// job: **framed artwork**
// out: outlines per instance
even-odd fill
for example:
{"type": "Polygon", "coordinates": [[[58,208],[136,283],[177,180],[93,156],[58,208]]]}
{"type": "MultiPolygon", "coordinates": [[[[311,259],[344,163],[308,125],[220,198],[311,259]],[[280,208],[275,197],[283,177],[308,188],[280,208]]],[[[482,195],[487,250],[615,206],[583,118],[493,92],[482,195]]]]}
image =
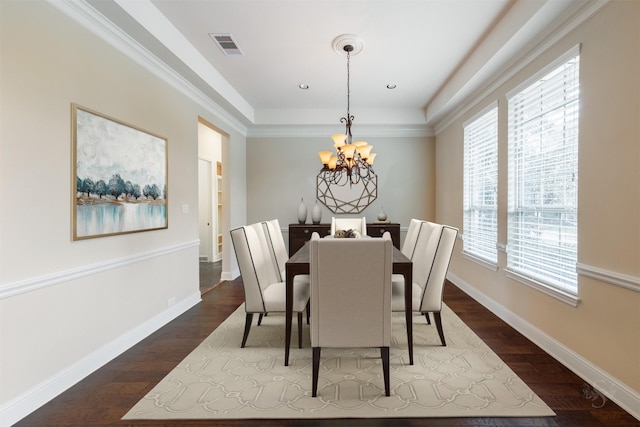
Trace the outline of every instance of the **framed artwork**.
{"type": "Polygon", "coordinates": [[[168,228],[167,196],[168,174],[168,139],[72,103],[72,204],[73,222],[72,227],[73,241],[121,234],[163,229],[168,228]]]}

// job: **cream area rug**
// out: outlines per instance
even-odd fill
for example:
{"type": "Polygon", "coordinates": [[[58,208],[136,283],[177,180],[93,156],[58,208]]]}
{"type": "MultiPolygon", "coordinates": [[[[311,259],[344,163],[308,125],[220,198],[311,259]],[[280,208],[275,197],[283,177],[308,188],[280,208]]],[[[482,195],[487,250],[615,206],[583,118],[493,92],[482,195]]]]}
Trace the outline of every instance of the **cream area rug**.
{"type": "Polygon", "coordinates": [[[385,397],[379,349],[322,349],[317,398],[311,397],[312,352],[310,346],[308,324],[303,327],[303,349],[297,348],[297,328],[294,320],[289,367],[284,366],[284,315],[272,314],[264,318],[261,326],[253,325],[245,348],[240,348],[245,315],[243,304],[122,418],[124,419],[266,419],[428,417],[534,417],[555,415],[551,409],[473,332],[447,307],[443,308],[442,315],[447,347],[441,347],[435,324],[427,325],[423,316],[414,315],[414,364],[409,366],[404,313],[394,313],[391,351],[391,397],[385,397]]]}

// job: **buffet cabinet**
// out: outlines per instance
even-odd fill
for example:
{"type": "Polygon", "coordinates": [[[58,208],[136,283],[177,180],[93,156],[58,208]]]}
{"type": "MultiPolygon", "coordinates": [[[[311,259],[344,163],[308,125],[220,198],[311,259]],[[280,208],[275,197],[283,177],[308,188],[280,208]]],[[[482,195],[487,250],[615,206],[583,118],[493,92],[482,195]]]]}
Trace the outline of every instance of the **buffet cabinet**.
{"type": "MultiPolygon", "coordinates": [[[[289,257],[296,252],[303,246],[306,241],[310,240],[312,233],[317,232],[321,238],[330,234],[331,224],[289,224],[289,257]]],[[[367,223],[367,235],[374,237],[382,237],[385,231],[390,233],[392,240],[394,246],[400,249],[400,224],[396,223],[367,223]]]]}

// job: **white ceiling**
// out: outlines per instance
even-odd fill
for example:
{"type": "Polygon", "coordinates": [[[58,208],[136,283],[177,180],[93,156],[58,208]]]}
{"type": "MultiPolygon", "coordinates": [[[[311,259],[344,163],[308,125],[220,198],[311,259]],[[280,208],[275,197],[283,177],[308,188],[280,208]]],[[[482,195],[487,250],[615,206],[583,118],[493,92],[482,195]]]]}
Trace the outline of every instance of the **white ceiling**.
{"type": "Polygon", "coordinates": [[[497,71],[511,62],[560,22],[560,17],[584,0],[85,0],[114,24],[179,73],[248,127],[275,125],[313,125],[336,124],[346,112],[346,56],[332,50],[332,39],[346,33],[358,35],[365,44],[362,52],[351,58],[351,113],[355,115],[354,128],[358,123],[430,127],[495,76],[497,71]],[[225,56],[210,37],[209,33],[231,33],[244,55],[225,56]],[[309,84],[309,90],[298,89],[300,83],[309,84]],[[394,90],[386,89],[387,84],[398,85],[394,90]]]}

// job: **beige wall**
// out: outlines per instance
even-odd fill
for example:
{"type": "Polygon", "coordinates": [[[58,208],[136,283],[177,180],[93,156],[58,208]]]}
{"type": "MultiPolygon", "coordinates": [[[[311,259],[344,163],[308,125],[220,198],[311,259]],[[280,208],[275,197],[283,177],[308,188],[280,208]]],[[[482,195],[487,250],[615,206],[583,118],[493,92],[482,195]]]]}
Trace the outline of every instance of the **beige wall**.
{"type": "MultiPolygon", "coordinates": [[[[197,124],[199,115],[223,130],[229,125],[48,4],[41,1],[1,1],[0,5],[1,57],[0,214],[0,407],[3,420],[52,396],[102,364],[199,301],[198,257],[197,124]],[[71,240],[72,179],[71,160],[71,106],[73,102],[168,138],[168,229],[78,241],[71,240]],[[191,208],[189,214],[181,211],[185,203],[191,208]]],[[[222,155],[229,174],[225,189],[235,198],[225,219],[228,228],[232,218],[241,224],[246,220],[245,167],[245,139],[229,128],[230,140],[222,155]]]]}
{"type": "MultiPolygon", "coordinates": [[[[0,414],[17,413],[44,401],[94,369],[198,300],[197,150],[197,121],[199,116],[230,135],[223,145],[225,212],[223,227],[228,228],[268,218],[278,218],[282,225],[295,221],[300,196],[310,209],[315,198],[315,175],[320,166],[316,152],[331,147],[329,137],[248,138],[209,111],[43,1],[0,1],[0,195],[0,414]],[[169,138],[169,228],[165,230],[71,242],[70,105],[72,101],[169,138]],[[184,203],[192,207],[189,214],[181,213],[184,203]]],[[[375,162],[380,184],[378,200],[362,214],[373,221],[382,205],[391,220],[406,226],[410,217],[432,219],[462,227],[462,122],[493,100],[499,99],[502,124],[505,118],[504,94],[542,66],[581,41],[582,110],[580,152],[580,263],[636,279],[640,276],[639,86],[640,2],[615,1],[544,54],[433,138],[387,138],[365,135],[379,155],[375,162]]],[[[461,257],[459,241],[451,268],[452,275],[587,361],[637,392],[640,388],[640,293],[599,280],[579,277],[581,304],[576,309],[504,277],[505,256],[500,254],[500,271],[493,272],[461,257]]],[[[500,242],[506,241],[506,125],[500,125],[500,242]]],[[[222,274],[238,275],[227,232],[222,274]]],[[[325,207],[323,222],[332,216],[325,207]]]]}
{"type": "Polygon", "coordinates": [[[579,165],[579,263],[589,269],[602,269],[608,277],[627,279],[635,290],[579,275],[579,305],[575,308],[505,276],[506,255],[499,252],[499,270],[494,272],[461,256],[462,241],[458,241],[450,271],[454,280],[486,299],[488,304],[502,309],[507,317],[511,315],[557,345],[575,356],[574,360],[626,385],[628,396],[640,396],[640,294],[638,287],[640,273],[640,2],[615,1],[545,51],[531,63],[481,101],[474,103],[466,113],[440,131],[436,137],[436,191],[437,220],[462,228],[463,122],[493,101],[499,101],[499,243],[507,243],[507,160],[506,93],[540,69],[578,43],[582,44],[580,61],[581,101],[579,165]]]}
{"type": "MultiPolygon", "coordinates": [[[[308,209],[307,223],[311,223],[311,210],[316,200],[316,177],[322,166],[317,152],[332,149],[333,145],[328,132],[326,137],[295,138],[291,137],[269,138],[247,138],[247,171],[248,218],[250,222],[278,218],[283,229],[288,223],[297,223],[297,209],[302,197],[308,209]]],[[[406,227],[411,217],[435,219],[435,145],[433,137],[399,137],[387,138],[368,135],[359,135],[373,146],[377,156],[373,165],[378,178],[378,198],[358,216],[365,216],[369,222],[374,222],[383,207],[390,221],[397,222],[406,227]]],[[[334,214],[319,202],[322,209],[322,222],[327,223],[334,214]]],[[[357,216],[342,214],[338,214],[342,216],[357,216]]]]}

